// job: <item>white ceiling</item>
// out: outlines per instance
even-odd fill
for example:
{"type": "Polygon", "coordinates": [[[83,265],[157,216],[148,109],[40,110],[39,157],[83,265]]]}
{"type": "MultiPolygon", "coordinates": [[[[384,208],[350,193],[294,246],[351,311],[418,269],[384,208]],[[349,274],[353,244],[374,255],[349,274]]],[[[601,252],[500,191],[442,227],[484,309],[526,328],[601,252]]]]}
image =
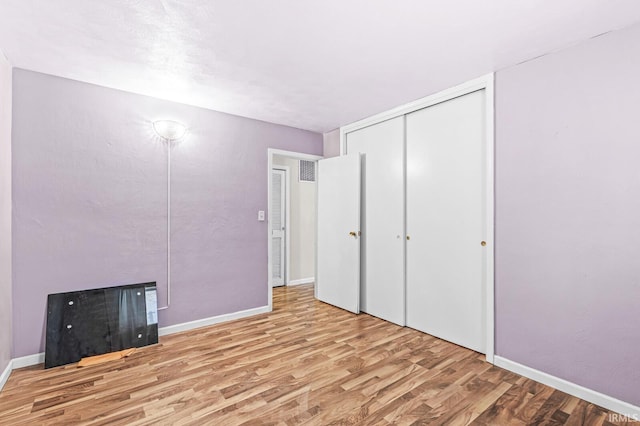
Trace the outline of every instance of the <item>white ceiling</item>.
{"type": "Polygon", "coordinates": [[[608,31],[622,28],[640,21],[640,0],[207,0],[0,0],[0,46],[14,66],[281,124],[324,132],[490,72],[549,52],[608,31]]]}

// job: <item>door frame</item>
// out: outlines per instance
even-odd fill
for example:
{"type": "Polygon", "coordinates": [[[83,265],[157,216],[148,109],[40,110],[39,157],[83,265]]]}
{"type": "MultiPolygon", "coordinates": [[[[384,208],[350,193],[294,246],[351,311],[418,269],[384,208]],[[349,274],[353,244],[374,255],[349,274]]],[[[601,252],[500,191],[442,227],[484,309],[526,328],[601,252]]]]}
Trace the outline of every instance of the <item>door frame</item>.
{"type": "MultiPolygon", "coordinates": [[[[271,261],[272,257],[271,238],[271,193],[273,161],[273,155],[279,155],[284,156],[298,160],[303,160],[316,161],[324,158],[323,156],[271,148],[267,148],[267,153],[267,227],[267,264],[268,268],[267,272],[268,276],[267,282],[268,296],[268,311],[272,311],[273,307],[272,272],[272,265],[271,261]]],[[[286,275],[286,280],[288,280],[289,271],[287,268],[286,275]]],[[[317,201],[316,204],[316,211],[314,212],[317,218],[317,201]]],[[[286,250],[290,246],[288,240],[286,250]]],[[[287,208],[287,221],[288,219],[288,206],[287,208]]],[[[287,232],[287,238],[290,235],[287,232]]],[[[317,243],[316,245],[316,253],[317,251],[317,243]]],[[[288,269],[288,261],[286,266],[288,269]]],[[[284,226],[289,226],[288,224],[284,226]]]]}
{"type": "MultiPolygon", "coordinates": [[[[289,285],[290,277],[289,279],[290,271],[289,263],[290,265],[290,220],[290,166],[273,165],[271,170],[280,170],[285,172],[285,242],[285,254],[284,259],[285,265],[284,272],[285,270],[284,286],[289,285]]],[[[271,207],[271,202],[268,206],[271,207]]]]}
{"type": "MultiPolygon", "coordinates": [[[[485,288],[486,351],[486,360],[493,364],[495,353],[495,291],[494,268],[495,247],[494,242],[495,217],[494,208],[495,203],[494,180],[495,173],[494,162],[495,143],[494,134],[494,73],[490,73],[481,77],[466,82],[437,93],[344,126],[340,127],[340,155],[346,155],[346,134],[353,131],[422,109],[480,90],[485,90],[485,129],[486,151],[485,165],[486,169],[486,208],[485,213],[487,220],[486,226],[487,244],[490,249],[486,251],[486,265],[484,278],[485,288]]],[[[406,146],[405,148],[405,184],[406,182],[406,146]]],[[[406,293],[406,275],[405,277],[405,295],[406,293]]],[[[406,213],[406,197],[405,199],[405,215],[406,213]]],[[[406,252],[406,239],[405,241],[405,254],[406,252]]]]}

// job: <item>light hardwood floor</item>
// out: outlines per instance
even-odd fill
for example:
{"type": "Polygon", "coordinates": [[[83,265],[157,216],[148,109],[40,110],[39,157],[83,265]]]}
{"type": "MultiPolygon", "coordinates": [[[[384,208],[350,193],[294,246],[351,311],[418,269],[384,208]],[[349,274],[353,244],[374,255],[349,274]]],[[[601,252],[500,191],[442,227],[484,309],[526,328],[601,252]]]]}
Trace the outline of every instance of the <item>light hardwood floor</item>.
{"type": "Polygon", "coordinates": [[[141,349],[129,358],[94,367],[78,368],[74,365],[46,370],[41,365],[14,371],[0,395],[0,425],[28,424],[165,425],[310,424],[316,425],[347,424],[387,425],[392,424],[502,425],[541,424],[594,425],[625,424],[608,422],[609,411],[487,363],[482,355],[408,328],[403,328],[365,314],[357,316],[314,300],[312,285],[274,289],[274,309],[271,313],[163,337],[158,345],[141,349]]]}

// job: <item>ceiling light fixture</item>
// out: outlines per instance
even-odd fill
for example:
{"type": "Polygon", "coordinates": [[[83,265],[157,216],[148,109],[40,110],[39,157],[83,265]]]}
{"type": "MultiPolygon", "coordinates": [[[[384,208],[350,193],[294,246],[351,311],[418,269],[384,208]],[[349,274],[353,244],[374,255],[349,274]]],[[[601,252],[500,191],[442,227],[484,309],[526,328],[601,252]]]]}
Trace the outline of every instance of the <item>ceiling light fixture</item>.
{"type": "Polygon", "coordinates": [[[153,123],[153,127],[156,133],[161,137],[166,140],[171,141],[181,139],[185,134],[187,129],[185,125],[181,123],[171,120],[159,120],[154,122],[153,123]]]}

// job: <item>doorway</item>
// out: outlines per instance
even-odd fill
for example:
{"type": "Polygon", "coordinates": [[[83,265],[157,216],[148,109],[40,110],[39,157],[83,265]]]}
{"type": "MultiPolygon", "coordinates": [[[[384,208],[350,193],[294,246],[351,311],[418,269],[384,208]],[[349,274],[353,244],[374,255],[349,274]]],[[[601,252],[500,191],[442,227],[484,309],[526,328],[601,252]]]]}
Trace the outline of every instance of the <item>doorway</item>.
{"type": "Polygon", "coordinates": [[[315,283],[316,251],[317,185],[316,179],[317,161],[323,157],[313,155],[274,149],[268,149],[268,209],[267,213],[268,223],[268,297],[269,307],[272,308],[272,287],[315,283]]]}

